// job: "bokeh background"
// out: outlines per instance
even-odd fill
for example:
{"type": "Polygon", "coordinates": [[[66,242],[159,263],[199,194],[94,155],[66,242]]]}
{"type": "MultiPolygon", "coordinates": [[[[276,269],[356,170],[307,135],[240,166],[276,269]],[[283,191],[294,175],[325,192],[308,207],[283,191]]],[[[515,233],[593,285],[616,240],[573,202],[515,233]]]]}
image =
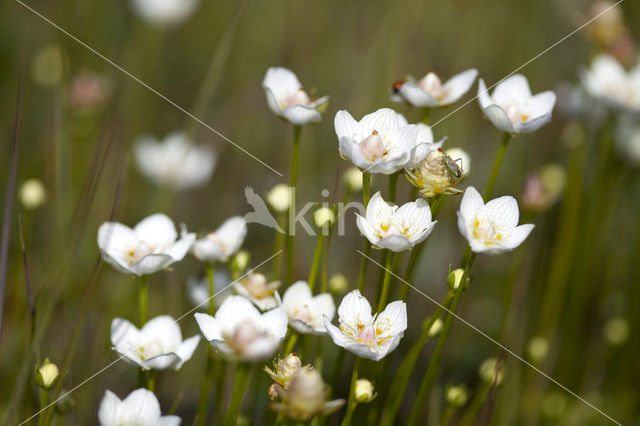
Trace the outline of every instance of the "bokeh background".
{"type": "MultiPolygon", "coordinates": [[[[419,111],[389,102],[390,83],[409,74],[421,77],[432,69],[446,78],[472,66],[491,85],[578,27],[589,18],[589,1],[359,1],[203,1],[190,19],[175,28],[156,28],[137,17],[128,1],[27,1],[28,5],[159,92],[198,117],[285,175],[278,176],[13,0],[0,3],[0,130],[4,141],[0,157],[0,187],[6,188],[18,83],[21,79],[21,118],[17,185],[32,177],[45,183],[46,204],[30,211],[17,200],[13,210],[10,256],[0,351],[0,415],[15,425],[37,410],[38,395],[30,374],[36,359],[27,356],[32,326],[16,214],[21,214],[31,284],[36,300],[37,357],[60,363],[69,347],[74,347],[64,386],[69,389],[115,359],[108,338],[112,317],[137,318],[135,280],[97,264],[96,228],[112,216],[130,226],[151,213],[162,211],[200,233],[215,229],[226,217],[249,212],[242,190],[249,185],[261,194],[288,178],[292,134],[290,126],[274,117],[268,109],[260,83],[268,66],[285,66],[295,71],[307,90],[332,97],[323,123],[303,128],[298,203],[323,200],[319,191],[342,192],[339,176],[350,164],[339,158],[332,120],[336,111],[347,108],[356,118],[382,107],[393,106],[411,121],[419,121],[419,111]],[[142,132],[161,137],[180,128],[192,132],[196,142],[214,147],[220,159],[210,184],[180,193],[158,189],[137,171],[130,147],[142,132]],[[101,100],[90,107],[78,107],[71,88],[81,72],[93,72],[103,81],[101,100]]],[[[540,212],[522,212],[538,226],[528,242],[511,255],[478,258],[458,314],[624,424],[637,424],[640,414],[639,312],[640,243],[638,176],[633,164],[614,154],[607,182],[594,182],[602,122],[556,108],[551,124],[530,135],[518,136],[510,145],[494,194],[520,196],[528,175],[549,162],[583,171],[567,185],[558,202],[540,212]],[[607,184],[603,204],[591,204],[594,186],[607,184]],[[547,353],[529,353],[536,335],[546,343],[547,353]],[[506,304],[513,303],[507,334],[502,333],[506,304]],[[516,281],[513,302],[507,288],[516,281]],[[576,227],[568,238],[566,227],[576,227]]],[[[555,424],[562,425],[609,424],[602,416],[519,361],[507,355],[505,381],[479,413],[491,412],[491,425],[555,424]]],[[[442,410],[445,386],[464,383],[472,393],[479,386],[478,365],[485,359],[498,356],[500,348],[459,321],[454,321],[426,421],[435,422],[442,410]]],[[[466,184],[484,187],[501,135],[482,116],[475,100],[434,127],[435,138],[448,137],[446,144],[467,149],[474,163],[466,184]]],[[[456,267],[465,245],[456,227],[457,197],[448,197],[422,258],[413,284],[439,301],[444,297],[449,263],[456,267]]],[[[534,93],[578,82],[577,70],[587,64],[598,48],[582,30],[522,69],[534,93]]],[[[76,406],[66,417],[67,424],[95,424],[98,402],[107,388],[123,397],[135,387],[136,369],[120,362],[74,392],[76,406]]],[[[203,275],[203,267],[188,258],[169,271],[151,276],[150,315],[180,315],[192,307],[186,295],[186,277],[203,275]]],[[[193,419],[206,350],[204,342],[180,372],[161,375],[157,392],[164,410],[180,395],[177,413],[190,425],[193,419]]],[[[361,239],[351,217],[345,235],[332,238],[328,274],[343,273],[354,287],[360,262],[361,239]]],[[[435,309],[432,302],[410,291],[408,306],[410,321],[403,343],[392,357],[392,370],[420,332],[419,323],[435,309]]],[[[273,252],[273,233],[267,228],[251,224],[245,245],[257,265],[273,252]]],[[[246,404],[258,425],[266,412],[268,380],[259,373],[246,404]]],[[[296,278],[305,278],[311,262],[315,238],[302,233],[296,239],[296,278]]],[[[426,347],[407,392],[399,421],[408,414],[433,344],[426,347]]],[[[640,3],[628,0],[620,4],[633,39],[640,40],[640,3]]],[[[333,387],[333,396],[347,397],[349,356],[341,382],[333,387]]],[[[373,297],[379,268],[369,265],[367,295],[373,297]]],[[[185,337],[199,332],[191,315],[180,322],[185,337]]],[[[409,184],[401,178],[398,199],[408,200],[409,184]]],[[[432,112],[433,123],[460,105],[432,112]]],[[[386,178],[374,177],[374,189],[386,189],[386,178]]],[[[329,359],[334,355],[333,342],[323,339],[329,359]]],[[[363,416],[376,411],[362,407],[363,416]]],[[[476,95],[474,86],[464,101],[476,95]]]]}

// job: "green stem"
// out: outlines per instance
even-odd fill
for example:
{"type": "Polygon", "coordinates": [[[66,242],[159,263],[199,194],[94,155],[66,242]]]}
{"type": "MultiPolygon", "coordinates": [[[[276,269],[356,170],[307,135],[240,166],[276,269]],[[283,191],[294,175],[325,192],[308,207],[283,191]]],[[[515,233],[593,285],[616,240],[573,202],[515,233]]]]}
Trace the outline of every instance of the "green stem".
{"type": "Polygon", "coordinates": [[[421,120],[423,124],[428,125],[429,125],[431,110],[431,108],[427,107],[421,109],[421,120]]]}
{"type": "MultiPolygon", "coordinates": [[[[281,272],[282,264],[284,260],[283,256],[279,257],[281,258],[273,260],[273,268],[271,274],[271,281],[277,281],[281,280],[281,272]]],[[[279,233],[276,229],[274,239],[274,249],[273,253],[279,253],[284,247],[284,233],[280,232],[279,233]]],[[[283,214],[278,214],[277,220],[278,224],[283,229],[286,219],[283,214]]]]}
{"type": "Polygon", "coordinates": [[[202,378],[198,404],[197,425],[200,426],[205,426],[206,424],[207,413],[208,403],[212,377],[211,376],[213,364],[213,360],[211,347],[209,347],[207,354],[207,358],[206,362],[205,373],[202,378]]]}
{"type": "Polygon", "coordinates": [[[357,403],[355,398],[355,394],[356,382],[358,378],[358,371],[363,360],[359,357],[356,357],[353,369],[351,380],[349,396],[345,416],[340,426],[350,426],[353,413],[356,407],[357,403]]]}
{"type": "Polygon", "coordinates": [[[301,126],[293,126],[293,147],[290,174],[290,188],[292,188],[293,194],[289,210],[286,243],[287,268],[286,283],[288,286],[293,282],[294,270],[294,230],[295,224],[292,220],[295,212],[295,199],[298,176],[299,165],[300,145],[301,126]]]}
{"type": "Polygon", "coordinates": [[[485,402],[489,390],[491,386],[483,383],[481,389],[478,390],[475,395],[474,398],[464,414],[462,418],[458,424],[458,426],[469,426],[475,420],[479,410],[485,402]]]}
{"type": "Polygon", "coordinates": [[[377,312],[380,313],[385,307],[389,292],[389,287],[392,275],[393,260],[395,253],[389,250],[387,257],[387,261],[385,267],[384,276],[382,286],[382,290],[379,301],[377,312]]]}
{"type": "Polygon", "coordinates": [[[140,326],[142,326],[146,323],[147,319],[148,290],[148,275],[142,275],[139,280],[140,285],[139,286],[139,306],[140,322],[140,326]]]}
{"type": "Polygon", "coordinates": [[[292,332],[289,337],[285,345],[285,349],[284,354],[286,356],[291,353],[297,341],[298,337],[298,333],[296,332],[292,332]]]}
{"type": "Polygon", "coordinates": [[[214,301],[215,289],[215,264],[209,263],[206,268],[207,277],[208,281],[208,291],[209,295],[208,306],[208,314],[214,317],[215,313],[215,305],[214,301]]]}
{"type": "Polygon", "coordinates": [[[249,376],[250,366],[245,363],[238,363],[236,369],[235,379],[232,396],[225,416],[224,425],[227,426],[236,426],[237,421],[249,376]]]}
{"type": "Polygon", "coordinates": [[[440,422],[440,426],[447,426],[449,423],[455,412],[455,408],[453,406],[449,405],[448,405],[445,410],[441,418],[440,422]]]}
{"type": "MultiPolygon", "coordinates": [[[[364,289],[366,274],[367,266],[369,262],[368,256],[370,255],[371,246],[369,242],[365,236],[364,239],[364,244],[363,251],[364,255],[361,260],[361,266],[359,274],[358,281],[357,289],[362,293],[364,289]]],[[[362,172],[362,182],[363,204],[366,209],[370,199],[370,191],[371,175],[367,172],[362,172]]]]}
{"type": "Polygon", "coordinates": [[[323,250],[324,242],[324,235],[321,229],[318,234],[312,263],[308,278],[308,284],[310,288],[312,293],[314,293],[314,288],[319,266],[322,259],[323,250]]]}
{"type": "Polygon", "coordinates": [[[40,411],[38,417],[38,426],[42,426],[46,424],[46,412],[45,408],[47,407],[49,395],[49,391],[45,389],[41,389],[40,407],[40,411]]]}
{"type": "Polygon", "coordinates": [[[418,424],[422,415],[425,406],[426,406],[431,388],[435,380],[440,357],[445,343],[454,313],[463,291],[466,285],[466,281],[471,267],[477,255],[472,251],[465,265],[463,275],[458,286],[455,290],[455,294],[446,315],[442,330],[424,376],[411,412],[409,420],[407,424],[410,426],[414,426],[418,424]]]}
{"type": "Polygon", "coordinates": [[[362,175],[362,184],[363,202],[365,209],[369,203],[370,197],[371,174],[368,172],[363,172],[362,175]]]}
{"type": "Polygon", "coordinates": [[[490,176],[484,191],[483,197],[486,202],[491,195],[493,191],[497,178],[503,159],[505,153],[511,136],[509,133],[505,132],[502,139],[499,149],[494,160],[490,176]]]}
{"type": "Polygon", "coordinates": [[[398,178],[400,173],[398,172],[397,172],[390,175],[389,176],[389,184],[388,189],[389,193],[388,198],[388,202],[393,203],[395,203],[397,190],[397,186],[398,178]]]}
{"type": "Polygon", "coordinates": [[[147,378],[147,389],[151,391],[152,392],[154,392],[155,388],[157,375],[157,371],[155,370],[149,370],[147,378]]]}

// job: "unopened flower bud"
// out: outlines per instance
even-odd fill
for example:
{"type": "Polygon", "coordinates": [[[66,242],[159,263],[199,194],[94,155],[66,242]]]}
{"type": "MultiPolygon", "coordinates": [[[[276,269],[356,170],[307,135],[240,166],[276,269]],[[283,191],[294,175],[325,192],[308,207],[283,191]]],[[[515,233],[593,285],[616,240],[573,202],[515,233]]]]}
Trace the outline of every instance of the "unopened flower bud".
{"type": "Polygon", "coordinates": [[[58,367],[47,359],[43,363],[36,372],[35,377],[35,381],[38,386],[46,390],[52,389],[56,382],[59,376],[59,372],[58,367]]]}
{"type": "Polygon", "coordinates": [[[443,326],[443,322],[441,318],[437,318],[432,324],[428,332],[428,336],[429,338],[433,338],[439,335],[441,331],[443,326]]]}
{"type": "Polygon", "coordinates": [[[244,271],[247,267],[250,261],[250,257],[251,257],[249,252],[245,250],[241,250],[234,256],[231,262],[231,268],[236,271],[240,272],[244,271]]]}
{"type": "Polygon", "coordinates": [[[527,344],[527,353],[529,357],[533,362],[538,364],[544,361],[547,357],[549,348],[548,341],[543,337],[537,336],[530,339],[527,344]]]}
{"type": "Polygon", "coordinates": [[[627,341],[629,334],[629,325],[627,321],[623,318],[617,317],[618,318],[613,318],[606,322],[604,329],[604,334],[605,338],[610,345],[615,346],[619,346],[623,344],[627,341]]]}
{"type": "Polygon", "coordinates": [[[504,365],[500,365],[500,369],[496,372],[497,363],[497,359],[493,358],[489,358],[482,362],[479,368],[479,374],[480,378],[488,384],[492,384],[495,382],[498,386],[502,383],[504,376],[504,365]]]}
{"type": "Polygon", "coordinates": [[[325,207],[321,207],[314,212],[314,220],[317,227],[321,228],[326,225],[331,226],[335,220],[335,216],[334,212],[330,209],[325,207]]]}
{"type": "Polygon", "coordinates": [[[32,178],[25,181],[20,187],[19,193],[21,201],[24,207],[29,210],[35,209],[41,206],[46,200],[46,195],[44,185],[39,179],[32,178]]]}
{"type": "Polygon", "coordinates": [[[343,176],[344,182],[348,189],[352,192],[358,192],[362,190],[362,172],[359,168],[355,167],[351,167],[345,171],[343,176]]]}
{"type": "Polygon", "coordinates": [[[277,212],[281,213],[285,212],[289,209],[291,202],[289,187],[285,184],[281,183],[273,187],[266,195],[266,199],[270,206],[277,212]]]}
{"type": "Polygon", "coordinates": [[[348,287],[348,282],[346,278],[343,274],[337,274],[333,275],[329,280],[328,285],[331,292],[337,295],[343,294],[347,291],[348,287]]]}
{"type": "Polygon", "coordinates": [[[466,389],[463,385],[458,386],[451,386],[446,389],[446,398],[447,404],[453,407],[461,407],[465,405],[468,400],[468,393],[466,389]]]}
{"type": "Polygon", "coordinates": [[[367,403],[373,400],[377,395],[374,391],[374,386],[370,380],[366,379],[357,379],[355,386],[355,394],[356,400],[360,403],[367,403]]]}
{"type": "Polygon", "coordinates": [[[464,270],[460,268],[457,269],[449,273],[447,280],[448,285],[451,290],[453,290],[457,289],[460,285],[464,274],[464,270]]]}

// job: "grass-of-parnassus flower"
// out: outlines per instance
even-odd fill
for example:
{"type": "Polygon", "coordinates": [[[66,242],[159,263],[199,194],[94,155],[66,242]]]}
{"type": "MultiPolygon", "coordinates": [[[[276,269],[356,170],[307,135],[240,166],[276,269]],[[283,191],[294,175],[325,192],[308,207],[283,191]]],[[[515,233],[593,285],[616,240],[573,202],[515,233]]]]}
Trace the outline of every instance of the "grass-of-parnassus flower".
{"type": "Polygon", "coordinates": [[[274,67],[268,69],[262,84],[267,100],[269,107],[274,114],[291,123],[298,126],[310,123],[317,123],[322,121],[322,115],[328,103],[329,97],[327,96],[317,99],[312,99],[304,89],[297,77],[291,70],[280,67],[274,67]]]}
{"type": "Polygon", "coordinates": [[[336,308],[332,296],[328,293],[324,293],[313,296],[307,282],[299,281],[289,287],[285,292],[282,299],[282,305],[287,313],[289,320],[289,325],[299,332],[307,334],[326,334],[323,317],[328,318],[330,322],[334,317],[336,308]]]}
{"type": "Polygon", "coordinates": [[[137,389],[128,395],[124,400],[120,400],[117,395],[107,389],[100,405],[98,413],[98,418],[101,426],[176,426],[180,425],[181,421],[180,417],[174,415],[162,416],[159,402],[153,392],[146,389],[137,389]]]}
{"type": "Polygon", "coordinates": [[[532,96],[526,76],[515,74],[498,83],[490,96],[483,78],[479,79],[478,92],[478,98],[480,106],[484,114],[495,127],[509,134],[531,133],[550,122],[556,99],[555,93],[551,91],[546,91],[532,96]]]}
{"type": "Polygon", "coordinates": [[[151,274],[168,267],[175,262],[182,260],[191,247],[196,237],[196,233],[187,233],[184,226],[179,239],[174,223],[165,214],[154,214],[142,220],[133,229],[117,222],[105,222],[99,228],[97,241],[103,259],[120,272],[133,274],[139,276],[151,274]]]}
{"type": "Polygon", "coordinates": [[[428,203],[423,199],[419,199],[414,202],[406,203],[400,207],[390,204],[383,200],[378,191],[371,199],[366,209],[364,217],[357,214],[357,225],[360,231],[374,246],[398,252],[410,249],[427,238],[432,231],[437,221],[431,221],[431,213],[428,203]]]}
{"type": "Polygon", "coordinates": [[[233,287],[237,294],[246,298],[256,305],[260,310],[265,311],[273,308],[277,306],[278,302],[275,295],[276,290],[281,286],[281,281],[268,282],[266,276],[260,273],[251,272],[245,277],[239,281],[234,282],[233,287]]]}
{"type": "Polygon", "coordinates": [[[600,54],[594,58],[589,68],[582,68],[580,72],[580,78],[583,85],[588,94],[598,100],[611,107],[635,111],[640,111],[640,63],[628,72],[613,56],[605,54],[600,54]]]}
{"type": "Polygon", "coordinates": [[[186,133],[178,131],[169,134],[162,140],[157,140],[154,136],[144,135],[138,138],[134,145],[134,153],[137,166],[142,174],[157,185],[181,190],[204,185],[210,180],[216,166],[217,156],[213,150],[205,145],[196,145],[186,133]]]}
{"type": "Polygon", "coordinates": [[[202,313],[196,313],[195,317],[202,333],[215,349],[230,357],[243,361],[254,361],[266,359],[272,356],[286,335],[288,319],[287,315],[283,308],[279,307],[261,314],[249,300],[241,296],[229,296],[223,303],[214,316],[202,313]]]}
{"type": "Polygon", "coordinates": [[[149,320],[140,330],[125,319],[117,318],[111,322],[111,340],[114,350],[122,356],[125,361],[146,370],[180,369],[184,363],[190,359],[200,340],[200,335],[196,335],[183,341],[180,328],[174,319],[166,314],[149,320]]]}
{"type": "Polygon", "coordinates": [[[170,27],[178,25],[187,20],[195,10],[199,4],[199,0],[132,0],[132,4],[134,9],[139,16],[149,24],[158,27],[170,27]]]}
{"type": "Polygon", "coordinates": [[[467,187],[463,196],[458,213],[458,226],[461,233],[467,240],[472,251],[478,253],[499,254],[513,250],[523,242],[534,228],[533,224],[518,225],[519,213],[517,201],[512,196],[505,196],[494,199],[485,204],[482,197],[474,187],[467,187]]]}
{"type": "Polygon", "coordinates": [[[192,254],[200,261],[211,263],[220,262],[227,262],[241,247],[247,232],[247,225],[242,216],[234,216],[224,221],[219,228],[212,232],[195,241],[191,249],[192,254]]]}
{"type": "Polygon", "coordinates": [[[358,290],[353,290],[344,297],[338,309],[338,315],[339,327],[334,326],[328,318],[323,318],[328,333],[336,345],[340,346],[360,357],[379,361],[396,348],[400,342],[407,327],[407,317],[406,304],[400,300],[389,303],[383,311],[374,315],[371,314],[371,306],[358,290]]]}
{"type": "Polygon", "coordinates": [[[391,100],[395,102],[405,102],[412,106],[422,108],[426,107],[430,108],[447,106],[459,100],[472,86],[478,74],[477,69],[469,69],[454,76],[443,84],[440,79],[434,72],[430,72],[421,79],[416,80],[412,77],[394,83],[392,87],[391,100]]]}

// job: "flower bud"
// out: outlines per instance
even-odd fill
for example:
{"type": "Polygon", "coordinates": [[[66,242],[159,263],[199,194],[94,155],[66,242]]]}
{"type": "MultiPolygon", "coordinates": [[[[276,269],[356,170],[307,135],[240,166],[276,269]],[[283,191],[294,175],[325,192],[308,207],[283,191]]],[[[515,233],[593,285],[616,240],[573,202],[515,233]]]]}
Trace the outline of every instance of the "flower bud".
{"type": "Polygon", "coordinates": [[[245,250],[241,250],[234,256],[232,260],[230,265],[232,270],[240,272],[244,271],[247,267],[250,261],[250,253],[245,250]]]}
{"type": "Polygon", "coordinates": [[[282,183],[275,186],[267,193],[266,198],[267,202],[276,212],[283,213],[289,209],[291,202],[289,187],[285,184],[282,183]]]}
{"type": "Polygon", "coordinates": [[[450,289],[453,290],[457,289],[459,287],[464,274],[464,270],[460,268],[450,272],[447,279],[447,282],[450,289]]]}
{"type": "Polygon", "coordinates": [[[55,45],[50,45],[40,48],[34,55],[31,65],[31,76],[36,83],[43,86],[53,87],[58,85],[62,80],[64,72],[64,57],[63,52],[59,46],[55,45]]]}
{"type": "Polygon", "coordinates": [[[317,227],[321,228],[326,225],[331,226],[335,221],[335,216],[334,212],[330,209],[325,207],[321,207],[314,212],[314,220],[317,227]]]}
{"type": "Polygon", "coordinates": [[[44,186],[40,180],[35,178],[32,178],[25,181],[20,187],[19,193],[22,204],[28,210],[36,209],[46,202],[46,195],[44,186]]]}
{"type": "Polygon", "coordinates": [[[443,326],[443,322],[441,318],[437,318],[432,324],[428,332],[428,336],[429,338],[433,338],[439,335],[441,331],[443,326]]]}
{"type": "Polygon", "coordinates": [[[65,414],[72,410],[75,405],[75,400],[71,394],[67,390],[63,389],[61,391],[61,397],[56,401],[55,410],[60,414],[65,414]]]}
{"type": "Polygon", "coordinates": [[[362,190],[362,172],[359,168],[355,167],[351,167],[346,170],[343,176],[344,183],[351,192],[358,192],[362,190]]]}
{"type": "Polygon", "coordinates": [[[549,347],[548,342],[546,338],[539,336],[537,336],[530,339],[527,344],[527,353],[529,357],[533,362],[538,364],[544,361],[548,354],[549,347]]]}
{"type": "Polygon", "coordinates": [[[278,359],[274,364],[275,372],[267,367],[263,368],[271,378],[285,389],[288,389],[291,380],[295,373],[297,373],[302,367],[301,360],[295,353],[291,353],[283,359],[278,359]]]}
{"type": "Polygon", "coordinates": [[[627,321],[623,318],[617,317],[618,318],[613,318],[606,322],[604,329],[604,334],[605,338],[610,345],[615,346],[619,346],[623,344],[627,341],[629,334],[629,325],[627,321]]]}
{"type": "Polygon", "coordinates": [[[357,379],[355,386],[355,394],[356,400],[360,403],[367,403],[373,400],[377,395],[377,393],[374,393],[374,386],[370,380],[366,379],[357,379]]]}
{"type": "Polygon", "coordinates": [[[465,386],[461,385],[457,386],[451,386],[446,389],[446,400],[448,405],[458,408],[464,406],[468,400],[468,393],[465,386]]]}
{"type": "Polygon", "coordinates": [[[479,374],[480,378],[488,384],[492,384],[495,382],[498,386],[502,383],[504,376],[504,364],[501,365],[499,370],[496,374],[497,359],[493,358],[489,358],[482,362],[479,368],[479,374]]]}
{"type": "Polygon", "coordinates": [[[329,280],[328,285],[331,293],[338,295],[343,294],[347,291],[348,287],[348,282],[346,278],[343,274],[338,274],[333,275],[329,280]]]}
{"type": "Polygon", "coordinates": [[[38,369],[35,375],[35,381],[38,386],[46,390],[51,390],[56,383],[59,376],[59,372],[58,367],[47,359],[43,363],[38,369]]]}

